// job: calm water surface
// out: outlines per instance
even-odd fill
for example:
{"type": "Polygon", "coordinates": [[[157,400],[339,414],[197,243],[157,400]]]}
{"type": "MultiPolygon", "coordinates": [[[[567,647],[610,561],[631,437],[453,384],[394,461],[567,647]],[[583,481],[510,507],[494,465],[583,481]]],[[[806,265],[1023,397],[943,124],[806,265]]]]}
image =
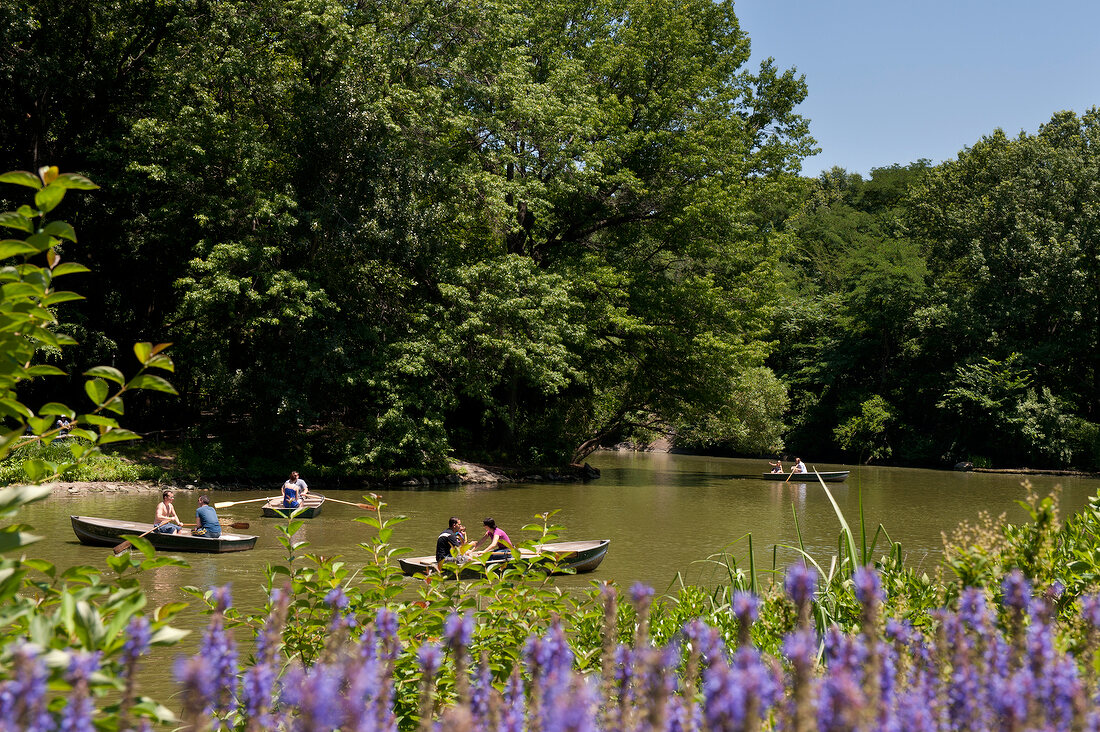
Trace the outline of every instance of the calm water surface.
{"type": "MultiPolygon", "coordinates": [[[[759,567],[771,564],[772,546],[797,543],[795,513],[808,551],[827,560],[835,550],[839,525],[825,492],[816,483],[733,478],[729,476],[762,473],[766,462],[653,453],[607,453],[598,453],[591,461],[604,475],[589,484],[519,484],[382,491],[388,513],[408,516],[396,529],[394,543],[420,555],[434,552],[434,540],[450,515],[460,515],[472,532],[480,529],[480,519],[490,515],[517,540],[526,534],[520,528],[541,512],[560,509],[553,521],[566,526],[562,539],[612,539],[610,553],[595,574],[561,579],[566,585],[586,586],[591,579],[613,580],[625,586],[639,580],[663,590],[680,574],[687,582],[720,582],[722,573],[706,558],[727,551],[743,564],[748,554],[746,535],[751,533],[759,567]]],[[[982,509],[1018,522],[1026,516],[1014,502],[1024,497],[1020,476],[889,468],[810,464],[821,470],[852,469],[848,482],[828,486],[854,529],[861,492],[869,530],[882,523],[893,540],[901,543],[910,565],[934,566],[942,548],[941,533],[952,529],[962,520],[975,520],[982,509]]],[[[185,599],[178,587],[232,583],[239,604],[261,598],[265,566],[283,559],[274,519],[262,519],[256,503],[222,509],[222,520],[252,522],[247,532],[260,535],[255,551],[223,555],[184,555],[191,568],[163,568],[150,573],[146,585],[159,602],[185,599]]],[[[157,500],[153,495],[100,495],[52,498],[27,509],[21,518],[46,537],[31,553],[64,566],[84,563],[99,566],[110,550],[77,544],[68,520],[71,514],[150,520],[157,500]]],[[[327,556],[341,554],[353,565],[365,553],[356,545],[370,537],[370,529],[352,519],[365,513],[358,509],[328,502],[319,518],[306,522],[299,539],[311,542],[311,550],[327,556]]],[[[1031,481],[1042,493],[1061,484],[1063,511],[1079,510],[1100,487],[1100,480],[1073,477],[1032,476],[1031,481]]],[[[181,490],[176,508],[184,520],[191,520],[196,495],[181,490]]],[[[259,498],[263,492],[214,493],[212,501],[259,498]]],[[[358,492],[331,492],[332,497],[358,502],[358,492]]],[[[788,550],[780,550],[780,563],[795,556],[788,550]]]]}

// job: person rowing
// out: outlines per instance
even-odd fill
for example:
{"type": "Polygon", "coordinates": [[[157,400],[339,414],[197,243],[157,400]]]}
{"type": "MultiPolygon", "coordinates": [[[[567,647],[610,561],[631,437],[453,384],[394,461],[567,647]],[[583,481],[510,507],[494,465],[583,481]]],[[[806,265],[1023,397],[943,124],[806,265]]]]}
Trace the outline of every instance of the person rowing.
{"type": "Polygon", "coordinates": [[[808,472],[808,470],[806,466],[801,459],[796,457],[795,460],[795,465],[792,467],[791,472],[797,474],[804,474],[808,472]]]}
{"type": "Polygon", "coordinates": [[[221,526],[220,521],[214,508],[209,505],[209,498],[205,494],[198,497],[198,506],[196,510],[196,519],[197,527],[191,530],[192,536],[203,536],[209,538],[219,538],[221,535],[221,526]]]}
{"type": "Polygon", "coordinates": [[[298,471],[292,471],[289,478],[282,486],[283,508],[298,508],[309,491],[306,482],[300,478],[298,471]]]}
{"type": "Polygon", "coordinates": [[[155,526],[154,531],[165,534],[172,534],[178,532],[183,525],[177,514],[173,505],[174,499],[174,492],[170,490],[164,490],[162,494],[162,501],[157,505],[154,522],[155,526]]]}

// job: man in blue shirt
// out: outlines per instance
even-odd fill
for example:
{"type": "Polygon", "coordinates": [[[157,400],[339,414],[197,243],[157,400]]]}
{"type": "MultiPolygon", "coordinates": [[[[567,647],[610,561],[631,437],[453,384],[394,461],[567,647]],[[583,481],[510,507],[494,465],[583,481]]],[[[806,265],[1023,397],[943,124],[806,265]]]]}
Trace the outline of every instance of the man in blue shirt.
{"type": "Polygon", "coordinates": [[[196,511],[196,520],[197,524],[196,528],[192,530],[192,535],[199,536],[204,536],[208,538],[219,538],[221,533],[221,525],[216,512],[214,508],[209,505],[209,499],[205,494],[198,497],[198,507],[196,511]]]}

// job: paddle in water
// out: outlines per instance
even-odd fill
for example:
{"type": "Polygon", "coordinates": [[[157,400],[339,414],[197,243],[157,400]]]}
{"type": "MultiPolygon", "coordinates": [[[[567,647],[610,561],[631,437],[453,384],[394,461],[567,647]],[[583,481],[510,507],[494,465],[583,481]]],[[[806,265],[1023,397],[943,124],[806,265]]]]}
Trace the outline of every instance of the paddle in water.
{"type": "Polygon", "coordinates": [[[352,506],[362,509],[367,510],[376,510],[375,507],[368,504],[362,503],[355,503],[332,498],[330,497],[325,497],[325,500],[352,506]]]}

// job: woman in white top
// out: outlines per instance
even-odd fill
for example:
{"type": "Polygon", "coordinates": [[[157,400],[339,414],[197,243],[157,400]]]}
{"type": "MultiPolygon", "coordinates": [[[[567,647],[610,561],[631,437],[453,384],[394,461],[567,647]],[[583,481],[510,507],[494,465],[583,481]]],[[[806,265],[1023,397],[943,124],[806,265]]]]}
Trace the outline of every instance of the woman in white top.
{"type": "Polygon", "coordinates": [[[154,531],[167,534],[176,533],[182,525],[182,524],[173,506],[174,494],[171,490],[165,490],[162,494],[162,501],[157,506],[154,523],[157,525],[154,531]]]}

